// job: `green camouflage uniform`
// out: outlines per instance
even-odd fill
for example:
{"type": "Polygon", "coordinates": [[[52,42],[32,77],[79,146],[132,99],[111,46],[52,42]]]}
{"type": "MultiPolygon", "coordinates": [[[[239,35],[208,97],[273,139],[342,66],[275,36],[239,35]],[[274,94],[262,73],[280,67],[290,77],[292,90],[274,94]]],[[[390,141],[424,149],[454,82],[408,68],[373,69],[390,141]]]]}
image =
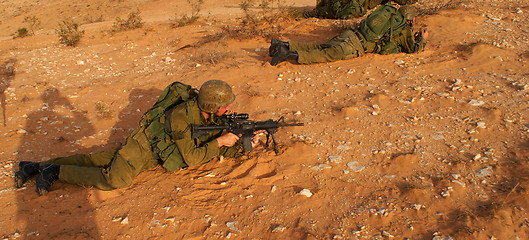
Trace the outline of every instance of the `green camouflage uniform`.
{"type": "MultiPolygon", "coordinates": [[[[289,50],[298,52],[298,63],[305,64],[309,64],[344,60],[360,56],[366,53],[389,54],[402,52],[407,53],[411,53],[423,51],[427,41],[423,39],[420,42],[416,43],[412,29],[410,25],[404,24],[400,29],[392,29],[393,33],[388,41],[382,41],[374,42],[366,41],[364,35],[359,28],[347,30],[336,36],[329,41],[323,44],[314,44],[289,41],[289,50]]],[[[379,8],[391,8],[391,6],[383,6],[379,8]]]]}
{"type": "MultiPolygon", "coordinates": [[[[92,154],[80,154],[52,159],[44,163],[61,164],[59,179],[68,183],[91,186],[104,190],[108,190],[130,186],[134,177],[143,171],[154,168],[160,164],[167,165],[158,161],[159,157],[154,154],[145,131],[146,127],[139,127],[132,132],[124,144],[118,150],[105,151],[92,154]]],[[[185,103],[177,105],[171,113],[170,118],[171,134],[177,138],[173,139],[179,151],[175,151],[174,155],[182,153],[179,158],[181,162],[168,163],[170,172],[176,170],[174,166],[183,167],[200,165],[208,162],[212,159],[221,155],[229,157],[235,157],[241,155],[242,144],[238,144],[233,147],[219,147],[216,138],[220,136],[221,132],[217,131],[197,139],[191,139],[190,124],[202,125],[213,124],[222,124],[219,118],[214,122],[205,120],[199,109],[195,98],[185,103]]]]}
{"type": "MultiPolygon", "coordinates": [[[[348,19],[361,17],[366,14],[367,10],[373,9],[380,5],[386,4],[390,0],[319,0],[315,8],[307,14],[307,17],[313,16],[314,17],[333,19],[348,19]]],[[[413,4],[417,2],[417,0],[393,0],[393,2],[403,5],[413,4]]]]}

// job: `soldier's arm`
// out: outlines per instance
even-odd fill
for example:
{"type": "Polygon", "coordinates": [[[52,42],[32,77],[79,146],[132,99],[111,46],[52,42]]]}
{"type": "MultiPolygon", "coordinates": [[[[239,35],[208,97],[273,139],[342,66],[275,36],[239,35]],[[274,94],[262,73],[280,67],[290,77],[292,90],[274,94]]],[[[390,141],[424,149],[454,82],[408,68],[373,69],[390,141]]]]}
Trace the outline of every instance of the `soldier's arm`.
{"type": "Polygon", "coordinates": [[[187,166],[195,166],[207,163],[212,159],[220,155],[220,149],[216,140],[216,136],[205,136],[198,139],[191,139],[191,130],[190,123],[187,116],[185,115],[185,111],[178,111],[174,110],[171,115],[171,130],[173,131],[174,141],[187,166]]]}
{"type": "Polygon", "coordinates": [[[404,29],[403,32],[402,38],[399,38],[398,44],[400,45],[401,49],[402,52],[409,53],[414,53],[423,51],[426,45],[426,38],[424,37],[422,38],[418,41],[416,41],[415,36],[411,29],[404,29]]]}

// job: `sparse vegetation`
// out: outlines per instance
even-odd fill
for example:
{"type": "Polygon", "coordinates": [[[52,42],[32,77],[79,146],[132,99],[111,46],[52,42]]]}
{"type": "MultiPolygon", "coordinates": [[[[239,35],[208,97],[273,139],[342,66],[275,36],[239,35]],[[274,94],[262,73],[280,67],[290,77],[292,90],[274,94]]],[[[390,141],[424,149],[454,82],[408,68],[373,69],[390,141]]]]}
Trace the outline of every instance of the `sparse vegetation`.
{"type": "Polygon", "coordinates": [[[188,3],[191,7],[191,15],[189,16],[186,14],[182,16],[175,16],[175,18],[170,20],[171,22],[171,27],[174,28],[180,27],[194,23],[198,18],[199,20],[201,8],[204,2],[204,0],[187,0],[188,3]]]}
{"type": "Polygon", "coordinates": [[[85,33],[84,29],[81,29],[79,24],[72,21],[64,21],[60,23],[59,22],[59,27],[60,28],[56,29],[56,33],[59,37],[59,42],[68,46],[76,46],[84,34],[85,33]]]}
{"type": "Polygon", "coordinates": [[[112,112],[110,108],[105,104],[101,102],[97,102],[95,107],[96,111],[96,115],[98,119],[110,119],[112,116],[112,112]]]}
{"type": "Polygon", "coordinates": [[[112,28],[112,32],[116,32],[129,30],[134,29],[141,28],[143,25],[141,14],[141,12],[138,8],[137,10],[130,13],[129,14],[127,19],[123,19],[119,17],[117,17],[115,22],[113,23],[112,28]]]}
{"type": "Polygon", "coordinates": [[[285,6],[282,0],[262,0],[258,2],[254,0],[242,0],[239,6],[244,11],[244,16],[241,20],[239,25],[234,27],[225,25],[224,30],[234,37],[245,38],[249,38],[257,36],[268,37],[272,37],[280,35],[283,30],[283,26],[289,22],[289,20],[293,18],[297,15],[295,11],[285,6]]]}
{"type": "Polygon", "coordinates": [[[40,21],[36,16],[29,16],[25,17],[23,22],[28,24],[28,27],[31,33],[31,35],[34,35],[35,33],[35,29],[39,27],[41,22],[40,21]]]}
{"type": "Polygon", "coordinates": [[[28,36],[28,32],[27,28],[19,28],[16,33],[15,36],[15,38],[22,38],[28,36]]]}

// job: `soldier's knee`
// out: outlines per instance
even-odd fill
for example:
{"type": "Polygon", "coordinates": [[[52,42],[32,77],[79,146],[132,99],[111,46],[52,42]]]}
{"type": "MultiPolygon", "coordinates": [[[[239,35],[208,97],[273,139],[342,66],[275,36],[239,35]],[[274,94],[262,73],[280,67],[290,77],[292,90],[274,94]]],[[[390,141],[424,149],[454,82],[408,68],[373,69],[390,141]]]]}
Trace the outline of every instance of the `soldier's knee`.
{"type": "Polygon", "coordinates": [[[128,187],[132,184],[133,178],[133,177],[129,175],[125,175],[127,176],[114,176],[109,179],[110,180],[109,183],[112,187],[117,188],[115,189],[128,187]]]}

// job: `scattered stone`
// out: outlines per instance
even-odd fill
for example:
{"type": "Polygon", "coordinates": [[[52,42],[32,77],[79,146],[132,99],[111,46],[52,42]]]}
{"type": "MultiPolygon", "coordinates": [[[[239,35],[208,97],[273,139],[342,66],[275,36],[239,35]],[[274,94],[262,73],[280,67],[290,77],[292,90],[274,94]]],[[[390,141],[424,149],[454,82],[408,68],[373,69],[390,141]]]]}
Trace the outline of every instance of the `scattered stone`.
{"type": "Polygon", "coordinates": [[[435,236],[431,239],[434,240],[453,240],[453,238],[449,236],[444,236],[440,235],[442,236],[435,236]]]}
{"type": "Polygon", "coordinates": [[[460,174],[450,174],[452,178],[453,177],[455,179],[457,179],[462,175],[460,174]]]}
{"type": "Polygon", "coordinates": [[[486,127],[486,123],[484,122],[479,122],[476,124],[478,128],[480,128],[485,129],[486,127]]]}
{"type": "Polygon", "coordinates": [[[19,134],[25,134],[28,132],[24,129],[21,129],[16,132],[19,134]]]}
{"type": "Polygon", "coordinates": [[[307,197],[311,197],[313,195],[309,189],[305,189],[301,190],[299,194],[303,195],[307,197]]]}
{"type": "Polygon", "coordinates": [[[276,187],[275,185],[271,187],[271,191],[272,193],[276,191],[277,189],[277,185],[276,187]]]}
{"type": "Polygon", "coordinates": [[[419,211],[421,209],[426,208],[424,205],[420,204],[411,204],[411,207],[416,210],[419,211]]]}
{"type": "Polygon", "coordinates": [[[318,164],[320,165],[311,167],[312,170],[316,170],[317,171],[325,169],[327,169],[331,168],[331,166],[326,164],[318,164]]]}
{"type": "Polygon", "coordinates": [[[365,166],[359,166],[360,163],[357,161],[350,161],[352,162],[348,162],[347,165],[351,170],[355,172],[359,172],[365,169],[365,166]]]}
{"type": "Polygon", "coordinates": [[[237,225],[238,221],[233,221],[235,222],[227,222],[226,224],[229,229],[240,232],[242,231],[240,230],[236,227],[235,226],[236,223],[237,225]]]}
{"type": "Polygon", "coordinates": [[[399,61],[395,61],[394,64],[401,65],[405,63],[403,60],[397,60],[399,61]]]}
{"type": "Polygon", "coordinates": [[[349,146],[345,145],[340,145],[336,148],[339,150],[345,151],[351,149],[349,146]]]}
{"type": "Polygon", "coordinates": [[[130,223],[129,222],[128,216],[126,217],[120,222],[122,225],[126,225],[130,223]]]}
{"type": "Polygon", "coordinates": [[[383,230],[382,235],[389,238],[393,238],[395,237],[386,231],[384,231],[383,230]]]}
{"type": "Polygon", "coordinates": [[[479,154],[476,154],[473,158],[474,161],[481,159],[481,154],[477,153],[479,154]]]}
{"type": "Polygon", "coordinates": [[[334,163],[341,163],[342,157],[343,156],[337,155],[333,156],[329,156],[328,158],[330,159],[328,160],[334,163]]]}
{"type": "Polygon", "coordinates": [[[455,180],[450,181],[457,184],[458,184],[462,187],[465,187],[466,186],[465,183],[455,180]]]}
{"type": "Polygon", "coordinates": [[[469,103],[471,106],[480,106],[484,104],[484,102],[480,100],[470,100],[469,103]]]}
{"type": "Polygon", "coordinates": [[[286,228],[284,226],[280,225],[276,227],[271,231],[275,233],[278,232],[283,232],[286,228]]]}
{"type": "Polygon", "coordinates": [[[432,138],[434,140],[445,140],[445,137],[442,135],[433,135],[432,138]]]}
{"type": "Polygon", "coordinates": [[[443,191],[441,194],[442,197],[450,197],[450,192],[448,191],[443,191]]]}
{"type": "Polygon", "coordinates": [[[480,178],[490,176],[493,174],[493,170],[491,166],[487,166],[483,168],[476,171],[475,176],[480,178]]]}

